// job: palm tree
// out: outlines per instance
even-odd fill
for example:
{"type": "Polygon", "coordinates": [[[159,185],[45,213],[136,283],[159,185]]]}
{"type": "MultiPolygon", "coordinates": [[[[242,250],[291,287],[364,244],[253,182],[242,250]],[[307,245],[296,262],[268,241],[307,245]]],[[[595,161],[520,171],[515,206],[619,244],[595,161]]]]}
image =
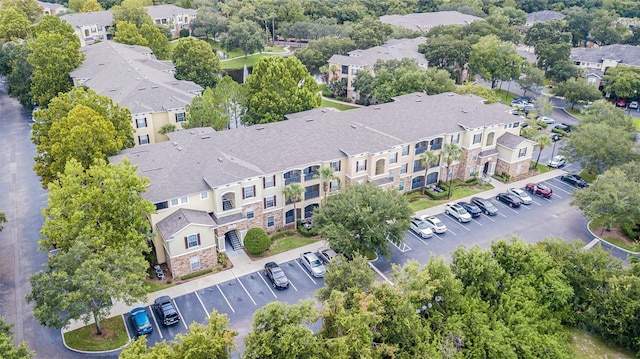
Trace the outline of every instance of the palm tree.
{"type": "Polygon", "coordinates": [[[334,174],[334,169],[331,167],[324,167],[319,170],[318,175],[322,184],[323,192],[323,201],[326,201],[326,195],[328,191],[330,182],[336,178],[334,174]]]}
{"type": "Polygon", "coordinates": [[[536,137],[535,140],[537,143],[539,147],[539,152],[536,161],[535,168],[538,165],[541,153],[544,148],[552,144],[552,141],[550,137],[545,134],[547,133],[543,133],[536,137]]]}
{"type": "Polygon", "coordinates": [[[297,212],[296,203],[302,199],[303,189],[298,183],[294,183],[287,186],[283,189],[283,193],[285,197],[286,202],[290,201],[293,203],[294,211],[294,228],[297,228],[297,212]]]}
{"type": "Polygon", "coordinates": [[[423,182],[421,192],[421,194],[424,194],[426,185],[427,173],[431,165],[437,163],[439,159],[439,156],[430,151],[426,151],[421,154],[421,155],[419,159],[421,165],[425,166],[425,170],[423,182]]]}
{"type": "Polygon", "coordinates": [[[461,156],[462,152],[461,148],[457,144],[449,143],[444,146],[442,154],[446,163],[449,191],[448,198],[452,197],[451,196],[451,182],[453,176],[449,176],[451,164],[455,161],[461,156]]]}

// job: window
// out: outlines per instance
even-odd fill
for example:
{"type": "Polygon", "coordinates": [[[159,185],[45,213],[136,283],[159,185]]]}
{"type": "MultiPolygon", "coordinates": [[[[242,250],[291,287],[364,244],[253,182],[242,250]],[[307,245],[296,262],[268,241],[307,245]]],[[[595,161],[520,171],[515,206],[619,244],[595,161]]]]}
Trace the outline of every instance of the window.
{"type": "Polygon", "coordinates": [[[460,134],[459,133],[451,135],[451,143],[454,144],[458,144],[459,142],[459,140],[460,134]]]}
{"type": "Polygon", "coordinates": [[[341,161],[333,161],[335,162],[331,162],[331,166],[334,170],[335,172],[339,172],[341,167],[341,161]]]}
{"type": "Polygon", "coordinates": [[[403,156],[407,156],[409,153],[409,145],[403,145],[402,147],[402,151],[401,155],[403,156]]]}
{"type": "Polygon", "coordinates": [[[264,198],[264,207],[265,209],[275,207],[276,205],[276,198],[274,194],[273,196],[271,196],[264,198]]]}
{"type": "Polygon", "coordinates": [[[246,199],[255,197],[255,186],[247,186],[249,187],[244,187],[242,190],[243,195],[243,199],[246,199]]]}
{"type": "Polygon", "coordinates": [[[408,171],[408,163],[407,165],[406,163],[402,165],[400,169],[400,174],[406,174],[408,171]]]}
{"type": "Polygon", "coordinates": [[[188,203],[188,196],[181,196],[183,197],[175,198],[171,199],[170,202],[171,206],[175,206],[188,203]]]}
{"type": "Polygon", "coordinates": [[[361,160],[357,161],[357,167],[356,171],[359,172],[365,171],[366,169],[367,160],[361,160]]]}
{"type": "Polygon", "coordinates": [[[275,218],[274,216],[270,216],[268,217],[267,218],[267,227],[273,227],[275,224],[275,218]]]}
{"type": "Polygon", "coordinates": [[[345,65],[341,66],[341,73],[346,75],[347,73],[348,75],[348,66],[343,66],[345,65]]]}
{"type": "Polygon", "coordinates": [[[146,118],[142,117],[144,118],[137,118],[136,121],[136,127],[139,128],[146,128],[147,126],[147,122],[146,118]]]}
{"type": "Polygon", "coordinates": [[[514,122],[513,125],[514,128],[519,127],[520,123],[518,122],[514,122]]]}
{"type": "Polygon", "coordinates": [[[425,170],[425,166],[421,163],[421,160],[417,159],[419,160],[414,160],[414,166],[413,171],[416,172],[425,170]]]}
{"type": "Polygon", "coordinates": [[[492,146],[494,143],[495,132],[490,132],[487,137],[486,142],[486,146],[492,146]]]}
{"type": "Polygon", "coordinates": [[[470,170],[469,175],[470,177],[474,177],[475,173],[475,167],[472,167],[470,170]]]}
{"type": "Polygon", "coordinates": [[[477,158],[478,157],[478,153],[475,151],[473,152],[472,153],[472,160],[474,160],[474,162],[477,158]]]}
{"type": "Polygon", "coordinates": [[[186,237],[185,238],[185,248],[190,248],[198,246],[201,244],[200,238],[200,234],[199,233],[197,234],[193,234],[186,237]]]}
{"type": "Polygon", "coordinates": [[[185,114],[184,112],[180,112],[175,114],[177,124],[178,123],[185,122],[185,114]]]}
{"type": "Polygon", "coordinates": [[[403,191],[404,189],[404,181],[400,181],[402,182],[399,182],[399,186],[398,187],[399,191],[403,191]]]}
{"type": "Polygon", "coordinates": [[[383,173],[385,169],[385,160],[383,159],[378,159],[375,164],[375,175],[378,175],[383,174],[383,173]]]}
{"type": "Polygon", "coordinates": [[[190,266],[192,271],[196,270],[200,268],[200,263],[199,256],[195,256],[190,258],[190,266]]]}
{"type": "Polygon", "coordinates": [[[482,134],[475,134],[473,138],[473,144],[477,144],[481,142],[482,138],[482,134]]]}
{"type": "Polygon", "coordinates": [[[519,154],[519,158],[526,156],[526,152],[527,148],[526,147],[521,149],[520,148],[519,154]]]}
{"type": "Polygon", "coordinates": [[[146,135],[142,135],[138,136],[138,141],[140,145],[150,144],[148,143],[150,143],[149,139],[149,135],[148,134],[146,135]]]}
{"type": "Polygon", "coordinates": [[[392,153],[391,155],[390,153],[389,159],[389,163],[391,164],[395,164],[397,162],[398,154],[396,153],[392,153]]]}
{"type": "Polygon", "coordinates": [[[392,181],[394,180],[394,173],[393,171],[389,171],[388,176],[389,180],[392,181]]]}
{"type": "Polygon", "coordinates": [[[155,204],[157,210],[167,209],[169,206],[168,202],[166,201],[162,202],[160,202],[155,204]]]}
{"type": "Polygon", "coordinates": [[[209,193],[205,191],[206,192],[201,192],[200,195],[200,199],[203,200],[208,199],[209,197],[209,193]]]}
{"type": "Polygon", "coordinates": [[[415,155],[420,154],[425,152],[427,148],[428,142],[426,141],[422,141],[415,144],[415,155]]]}
{"type": "Polygon", "coordinates": [[[254,209],[252,208],[248,208],[246,211],[246,217],[247,219],[251,219],[254,218],[255,214],[254,216],[254,209]]]}
{"type": "Polygon", "coordinates": [[[433,151],[438,150],[442,148],[443,138],[439,137],[441,138],[437,138],[430,141],[430,150],[433,151]]]}
{"type": "Polygon", "coordinates": [[[263,187],[266,188],[274,187],[275,185],[275,175],[271,176],[267,176],[263,178],[263,187]]]}
{"type": "Polygon", "coordinates": [[[339,190],[339,180],[337,179],[333,179],[330,183],[329,187],[331,192],[339,190]]]}

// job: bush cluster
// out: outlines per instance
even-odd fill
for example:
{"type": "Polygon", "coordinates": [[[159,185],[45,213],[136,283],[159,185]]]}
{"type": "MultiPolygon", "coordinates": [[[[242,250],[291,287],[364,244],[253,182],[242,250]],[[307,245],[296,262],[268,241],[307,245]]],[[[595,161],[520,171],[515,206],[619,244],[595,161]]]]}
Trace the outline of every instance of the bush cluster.
{"type": "Polygon", "coordinates": [[[271,243],[269,236],[266,231],[261,228],[251,228],[247,233],[244,239],[244,246],[247,251],[248,252],[253,255],[258,255],[262,253],[270,247],[271,243]]]}

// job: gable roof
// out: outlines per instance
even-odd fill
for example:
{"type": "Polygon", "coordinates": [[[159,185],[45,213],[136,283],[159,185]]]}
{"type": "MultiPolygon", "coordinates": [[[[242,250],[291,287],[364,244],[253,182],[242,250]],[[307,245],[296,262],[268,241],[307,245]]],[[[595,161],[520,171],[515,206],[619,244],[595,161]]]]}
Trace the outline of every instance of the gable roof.
{"type": "Polygon", "coordinates": [[[198,10],[182,8],[172,4],[160,4],[162,5],[147,6],[145,8],[152,19],[166,18],[186,14],[192,16],[196,16],[198,10]]]}
{"type": "Polygon", "coordinates": [[[529,141],[525,138],[508,132],[506,132],[503,134],[497,139],[496,144],[511,149],[517,149],[518,146],[524,142],[529,141]]]}
{"type": "Polygon", "coordinates": [[[472,129],[513,122],[513,116],[508,113],[510,107],[497,103],[486,105],[479,96],[448,93],[428,96],[423,93],[415,93],[396,97],[394,102],[340,112],[317,112],[318,115],[288,116],[289,120],[273,123],[217,132],[210,128],[205,128],[177,131],[169,134],[169,141],[128,149],[110,158],[110,162],[120,162],[126,157],[136,166],[139,175],[150,178],[150,183],[144,197],[156,203],[187,194],[193,194],[248,179],[292,169],[301,169],[321,161],[332,161],[356,155],[386,151],[403,144],[413,143],[437,136],[472,129]]]}
{"type": "Polygon", "coordinates": [[[157,230],[165,241],[171,238],[177,233],[192,224],[212,227],[217,225],[207,212],[182,208],[175,211],[168,216],[157,223],[157,230]]]}
{"type": "Polygon", "coordinates": [[[438,11],[440,12],[416,13],[405,15],[384,15],[379,18],[381,22],[412,30],[426,32],[435,26],[444,25],[460,24],[463,25],[476,21],[483,20],[482,18],[461,13],[457,11],[438,11]]]}
{"type": "Polygon", "coordinates": [[[113,16],[112,11],[108,10],[100,11],[80,13],[66,14],[60,17],[60,19],[65,21],[70,24],[75,28],[79,28],[85,26],[89,26],[96,25],[104,27],[113,25],[113,16]]]}
{"type": "Polygon", "coordinates": [[[342,55],[333,55],[328,61],[328,63],[335,63],[347,66],[357,66],[365,68],[372,68],[377,60],[387,61],[390,60],[401,60],[405,58],[409,58],[414,60],[422,67],[426,67],[428,62],[423,54],[418,52],[418,46],[426,41],[426,37],[419,37],[412,39],[396,39],[387,41],[383,45],[363,50],[360,49],[349,52],[348,56],[342,55]]]}
{"type": "Polygon", "coordinates": [[[86,58],[81,66],[70,73],[75,82],[80,82],[99,93],[107,96],[122,106],[129,108],[132,114],[159,112],[182,108],[191,103],[192,98],[202,91],[202,87],[190,81],[176,80],[174,76],[175,69],[172,63],[156,60],[150,49],[142,46],[121,44],[111,41],[105,41],[81,48],[86,54],[86,58]]]}
{"type": "Polygon", "coordinates": [[[570,59],[574,61],[584,62],[601,63],[605,60],[614,60],[621,64],[640,67],[640,46],[616,44],[599,47],[589,48],[573,48],[571,51],[570,59]]]}
{"type": "Polygon", "coordinates": [[[37,1],[38,5],[41,7],[46,8],[44,9],[48,8],[55,11],[64,11],[67,9],[63,5],[55,3],[41,1],[37,1]]]}
{"type": "Polygon", "coordinates": [[[526,25],[532,25],[537,22],[544,22],[556,19],[561,19],[565,17],[565,15],[559,12],[555,11],[547,10],[540,11],[534,12],[527,14],[526,19],[526,25]]]}

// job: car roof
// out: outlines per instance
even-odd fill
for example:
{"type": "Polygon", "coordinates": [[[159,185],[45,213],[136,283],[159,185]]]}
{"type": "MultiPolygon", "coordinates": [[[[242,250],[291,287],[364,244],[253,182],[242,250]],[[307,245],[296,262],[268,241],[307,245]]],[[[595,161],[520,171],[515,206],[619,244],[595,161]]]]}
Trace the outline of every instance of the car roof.
{"type": "Polygon", "coordinates": [[[169,301],[172,299],[169,296],[165,295],[163,296],[161,296],[155,299],[155,303],[160,303],[169,301]]]}
{"type": "Polygon", "coordinates": [[[265,267],[273,268],[275,267],[279,267],[279,266],[276,262],[270,261],[272,262],[267,262],[265,265],[265,267]]]}

